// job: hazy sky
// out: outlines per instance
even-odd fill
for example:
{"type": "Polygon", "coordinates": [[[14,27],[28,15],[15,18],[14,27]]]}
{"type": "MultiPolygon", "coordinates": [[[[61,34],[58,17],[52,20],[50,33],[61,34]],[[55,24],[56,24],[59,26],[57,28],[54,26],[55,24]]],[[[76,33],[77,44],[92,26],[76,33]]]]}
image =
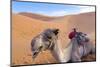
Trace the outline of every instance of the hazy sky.
{"type": "Polygon", "coordinates": [[[75,14],[87,12],[91,12],[95,11],[95,7],[93,6],[83,6],[75,5],[71,5],[65,4],[67,5],[62,4],[58,4],[46,3],[41,3],[37,2],[39,3],[33,2],[21,2],[13,1],[12,4],[12,11],[16,13],[23,12],[28,12],[41,14],[51,16],[60,16],[72,14],[75,14]]]}

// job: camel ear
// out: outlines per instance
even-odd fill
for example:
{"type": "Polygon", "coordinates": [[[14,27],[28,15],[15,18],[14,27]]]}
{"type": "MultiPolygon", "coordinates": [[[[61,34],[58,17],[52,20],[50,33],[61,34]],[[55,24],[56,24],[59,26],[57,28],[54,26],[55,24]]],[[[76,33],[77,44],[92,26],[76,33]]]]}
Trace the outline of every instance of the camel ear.
{"type": "Polygon", "coordinates": [[[54,31],[53,29],[53,32],[56,36],[59,32],[59,29],[55,29],[54,31]]]}

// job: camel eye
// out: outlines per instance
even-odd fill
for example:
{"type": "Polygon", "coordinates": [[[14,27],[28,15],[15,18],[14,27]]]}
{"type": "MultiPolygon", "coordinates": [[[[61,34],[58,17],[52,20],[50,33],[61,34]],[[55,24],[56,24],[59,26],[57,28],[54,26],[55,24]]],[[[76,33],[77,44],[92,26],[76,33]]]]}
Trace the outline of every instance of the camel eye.
{"type": "Polygon", "coordinates": [[[47,36],[48,39],[51,39],[53,37],[47,36]]]}

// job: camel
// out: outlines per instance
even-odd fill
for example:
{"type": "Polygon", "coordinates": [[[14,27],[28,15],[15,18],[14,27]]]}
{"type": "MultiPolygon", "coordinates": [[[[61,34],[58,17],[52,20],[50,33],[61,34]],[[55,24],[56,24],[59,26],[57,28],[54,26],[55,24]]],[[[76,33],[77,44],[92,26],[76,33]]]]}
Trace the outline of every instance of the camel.
{"type": "Polygon", "coordinates": [[[33,56],[32,54],[33,59],[42,51],[44,51],[48,49],[51,49],[52,45],[52,40],[56,38],[57,40],[58,35],[57,37],[58,31],[58,29],[47,29],[45,30],[40,34],[33,38],[31,42],[31,49],[33,56]]]}
{"type": "Polygon", "coordinates": [[[95,47],[94,47],[92,42],[89,41],[87,42],[84,41],[88,39],[88,37],[86,37],[83,33],[81,36],[81,41],[85,42],[84,43],[84,45],[79,45],[77,41],[77,37],[74,37],[65,48],[61,49],[62,46],[60,45],[62,44],[61,41],[58,36],[60,35],[58,35],[59,31],[58,29],[48,29],[44,31],[43,32],[43,33],[39,35],[32,39],[31,44],[31,48],[32,52],[33,56],[32,54],[33,59],[42,51],[48,50],[47,49],[51,51],[52,56],[59,62],[57,63],[70,62],[68,61],[77,62],[81,62],[82,60],[80,59],[84,56],[85,56],[90,53],[90,52],[95,53],[95,47]]]}
{"type": "Polygon", "coordinates": [[[95,53],[95,48],[93,43],[89,41],[87,42],[84,41],[88,39],[83,33],[81,39],[84,43],[84,45],[79,45],[77,41],[77,39],[75,36],[71,41],[66,47],[67,48],[61,49],[61,41],[60,43],[61,40],[56,39],[52,41],[56,41],[54,42],[55,44],[52,50],[51,51],[52,55],[56,58],[57,61],[61,63],[64,62],[70,62],[68,61],[75,62],[81,62],[82,60],[81,59],[82,57],[88,55],[91,51],[94,55],[95,53]]]}

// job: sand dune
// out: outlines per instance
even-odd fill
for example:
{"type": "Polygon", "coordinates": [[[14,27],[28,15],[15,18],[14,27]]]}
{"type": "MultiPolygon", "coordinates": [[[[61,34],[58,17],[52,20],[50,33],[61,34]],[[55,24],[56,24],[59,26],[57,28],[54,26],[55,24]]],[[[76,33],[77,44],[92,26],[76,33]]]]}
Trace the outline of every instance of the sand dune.
{"type": "Polygon", "coordinates": [[[33,38],[39,34],[44,30],[48,28],[56,28],[60,29],[59,39],[61,39],[62,44],[62,48],[66,46],[69,41],[68,37],[67,37],[69,32],[71,31],[73,27],[77,27],[79,31],[86,32],[84,33],[90,34],[91,39],[94,41],[95,41],[95,13],[93,12],[89,13],[86,13],[77,15],[65,16],[61,17],[57,17],[61,19],[54,18],[50,17],[43,16],[42,18],[42,15],[38,15],[32,14],[32,17],[30,14],[28,15],[24,13],[23,15],[23,13],[15,14],[13,12],[12,17],[12,61],[14,65],[27,64],[34,64],[51,63],[57,63],[57,61],[56,61],[48,50],[39,54],[35,60],[32,60],[32,58],[31,53],[32,55],[30,48],[30,43],[32,39],[33,38]]]}
{"type": "Polygon", "coordinates": [[[72,16],[70,20],[69,19],[70,24],[69,22],[69,27],[75,27],[79,29],[79,31],[84,31],[82,32],[90,33],[94,31],[95,31],[95,13],[91,12],[92,13],[86,13],[72,16]]]}
{"type": "MultiPolygon", "coordinates": [[[[12,48],[13,53],[12,51],[13,63],[16,64],[24,64],[24,62],[28,62],[28,64],[33,63],[34,65],[36,61],[37,62],[37,60],[35,61],[32,61],[32,59],[30,55],[30,58],[29,59],[27,55],[30,54],[31,55],[31,54],[30,47],[30,43],[32,39],[32,38],[36,36],[40,33],[45,29],[50,28],[58,28],[63,29],[63,27],[64,27],[68,24],[66,23],[50,23],[48,24],[47,22],[41,21],[34,19],[29,18],[21,15],[13,15],[12,21],[13,19],[12,23],[13,21],[12,26],[13,30],[12,31],[12,37],[13,35],[12,41],[13,39],[12,43],[13,45],[12,46],[13,50],[12,48]],[[27,58],[26,60],[24,59],[27,58]]],[[[45,62],[49,59],[51,60],[48,61],[53,61],[53,58],[51,55],[52,58],[51,59],[50,58],[46,59],[44,57],[44,60],[42,59],[44,55],[42,53],[39,59],[37,57],[38,61],[40,61],[36,64],[40,63],[40,64],[43,63],[47,63],[49,62],[45,62]]]]}
{"type": "Polygon", "coordinates": [[[52,17],[43,15],[30,13],[26,12],[20,12],[22,13],[18,13],[18,14],[32,18],[39,20],[46,21],[52,20],[56,18],[57,17],[52,17]]]}

